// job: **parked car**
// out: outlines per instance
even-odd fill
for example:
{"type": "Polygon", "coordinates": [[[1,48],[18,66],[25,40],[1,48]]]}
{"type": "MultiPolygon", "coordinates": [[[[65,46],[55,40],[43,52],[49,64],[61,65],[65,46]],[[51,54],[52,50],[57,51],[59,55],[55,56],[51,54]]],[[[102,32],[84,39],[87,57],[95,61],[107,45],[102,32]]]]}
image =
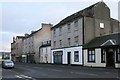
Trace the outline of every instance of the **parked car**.
{"type": "Polygon", "coordinates": [[[3,61],[2,62],[2,68],[14,68],[14,64],[13,61],[9,60],[5,60],[3,61]]]}

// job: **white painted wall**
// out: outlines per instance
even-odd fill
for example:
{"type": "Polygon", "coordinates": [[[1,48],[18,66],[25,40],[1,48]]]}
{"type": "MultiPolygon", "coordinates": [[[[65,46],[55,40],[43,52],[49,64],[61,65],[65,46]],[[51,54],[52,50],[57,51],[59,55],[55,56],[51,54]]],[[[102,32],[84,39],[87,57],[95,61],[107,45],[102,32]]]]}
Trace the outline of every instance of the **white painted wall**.
{"type": "Polygon", "coordinates": [[[71,64],[82,65],[83,64],[82,61],[83,63],[82,58],[82,46],[78,46],[80,47],[73,47],[69,48],[59,49],[52,50],[52,63],[54,63],[53,58],[53,52],[56,51],[63,51],[63,56],[62,57],[63,61],[62,59],[63,62],[61,63],[65,64],[69,64],[68,63],[67,59],[68,61],[67,52],[71,52],[71,64]],[[79,51],[79,62],[74,62],[74,51],[79,51]]]}
{"type": "Polygon", "coordinates": [[[101,63],[101,49],[99,48],[97,49],[95,49],[95,63],[89,62],[88,61],[88,51],[89,50],[85,49],[83,55],[84,53],[84,66],[99,67],[106,67],[106,63],[101,63]]]}
{"type": "Polygon", "coordinates": [[[78,47],[65,48],[65,52],[63,56],[64,60],[63,58],[63,64],[68,64],[68,60],[67,62],[68,58],[67,56],[68,54],[66,53],[71,52],[71,64],[83,65],[81,64],[83,64],[82,61],[82,46],[80,46],[78,47]],[[79,51],[79,62],[74,62],[74,51],[79,51]]]}
{"type": "Polygon", "coordinates": [[[41,48],[41,56],[42,60],[39,61],[42,63],[48,63],[46,62],[51,63],[52,61],[51,48],[51,46],[47,46],[49,47],[45,47],[41,48]],[[47,56],[47,60],[46,58],[47,56]]]}

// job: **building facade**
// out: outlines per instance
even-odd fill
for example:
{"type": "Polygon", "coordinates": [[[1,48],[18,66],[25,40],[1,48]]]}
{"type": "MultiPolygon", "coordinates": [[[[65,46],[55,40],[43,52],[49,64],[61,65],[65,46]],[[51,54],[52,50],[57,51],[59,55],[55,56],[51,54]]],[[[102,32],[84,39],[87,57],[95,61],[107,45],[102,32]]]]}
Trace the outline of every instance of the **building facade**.
{"type": "Polygon", "coordinates": [[[21,36],[17,36],[15,37],[17,38],[13,37],[13,42],[11,44],[11,54],[13,61],[21,62],[19,61],[21,61],[21,57],[23,48],[23,38],[25,37],[21,36]]]}
{"type": "Polygon", "coordinates": [[[31,32],[30,36],[29,34],[25,34],[25,37],[23,39],[23,49],[22,54],[23,52],[22,57],[22,62],[32,63],[36,62],[35,61],[34,53],[35,55],[34,47],[33,36],[33,32],[31,32]]]}
{"type": "MultiPolygon", "coordinates": [[[[52,52],[52,63],[69,64],[76,64],[88,66],[90,65],[88,64],[92,63],[88,61],[89,57],[91,57],[92,60],[92,50],[90,56],[88,54],[87,56],[88,52],[84,47],[84,45],[88,44],[90,42],[94,39],[98,37],[109,36],[107,35],[117,34],[120,32],[120,28],[119,24],[120,24],[118,20],[112,19],[110,16],[110,10],[108,6],[102,1],[101,1],[86,8],[67,17],[61,21],[51,29],[52,31],[52,38],[51,42],[52,52]],[[88,65],[86,65],[87,63],[88,65]]],[[[98,64],[99,67],[102,63],[99,62],[101,60],[99,55],[103,54],[100,49],[96,49],[96,56],[98,56],[98,62],[96,62],[96,64],[98,64]]],[[[88,50],[92,48],[93,47],[90,47],[86,49],[88,50]]],[[[94,66],[94,64],[91,64],[90,66],[94,66]]],[[[95,59],[94,56],[93,59],[95,59]]],[[[103,64],[104,66],[106,65],[104,64],[103,64]]]]}
{"type": "MultiPolygon", "coordinates": [[[[41,45],[42,47],[42,42],[51,40],[51,30],[52,24],[48,24],[42,23],[42,27],[38,30],[33,33],[33,38],[34,42],[33,40],[34,45],[35,55],[34,54],[35,58],[35,62],[37,63],[41,63],[42,61],[41,62],[42,58],[41,56],[40,53],[41,55],[40,50],[41,45]]],[[[48,48],[48,50],[49,50],[49,49],[48,48]]]]}
{"type": "Polygon", "coordinates": [[[51,63],[52,61],[51,48],[51,40],[47,41],[43,41],[41,46],[38,48],[40,49],[39,51],[40,55],[39,53],[40,59],[40,63],[51,63]]]}

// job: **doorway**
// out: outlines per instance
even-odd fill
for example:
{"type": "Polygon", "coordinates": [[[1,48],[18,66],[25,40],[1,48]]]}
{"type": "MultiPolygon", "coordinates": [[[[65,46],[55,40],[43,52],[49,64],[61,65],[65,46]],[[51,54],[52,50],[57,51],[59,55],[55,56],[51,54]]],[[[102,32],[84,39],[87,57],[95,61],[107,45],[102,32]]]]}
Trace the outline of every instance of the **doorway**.
{"type": "Polygon", "coordinates": [[[106,66],[109,67],[115,67],[114,54],[114,50],[113,49],[109,49],[107,50],[106,59],[107,59],[106,62],[106,66]]]}
{"type": "Polygon", "coordinates": [[[68,59],[67,57],[68,61],[68,64],[71,64],[71,52],[69,52],[67,53],[68,59]]]}

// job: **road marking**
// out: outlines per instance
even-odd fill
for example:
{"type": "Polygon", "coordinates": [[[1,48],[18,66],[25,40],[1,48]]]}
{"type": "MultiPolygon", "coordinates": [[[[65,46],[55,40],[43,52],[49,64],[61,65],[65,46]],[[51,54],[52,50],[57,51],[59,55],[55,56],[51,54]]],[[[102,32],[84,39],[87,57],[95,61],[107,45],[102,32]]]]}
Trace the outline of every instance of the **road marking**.
{"type": "Polygon", "coordinates": [[[33,78],[25,75],[19,75],[25,78],[27,78],[31,79],[33,78]]]}
{"type": "Polygon", "coordinates": [[[23,78],[20,76],[16,75],[17,78],[23,78]]]}
{"type": "Polygon", "coordinates": [[[7,70],[13,72],[17,74],[16,76],[17,78],[28,79],[36,80],[36,79],[29,76],[24,75],[12,70],[7,70]]]}

